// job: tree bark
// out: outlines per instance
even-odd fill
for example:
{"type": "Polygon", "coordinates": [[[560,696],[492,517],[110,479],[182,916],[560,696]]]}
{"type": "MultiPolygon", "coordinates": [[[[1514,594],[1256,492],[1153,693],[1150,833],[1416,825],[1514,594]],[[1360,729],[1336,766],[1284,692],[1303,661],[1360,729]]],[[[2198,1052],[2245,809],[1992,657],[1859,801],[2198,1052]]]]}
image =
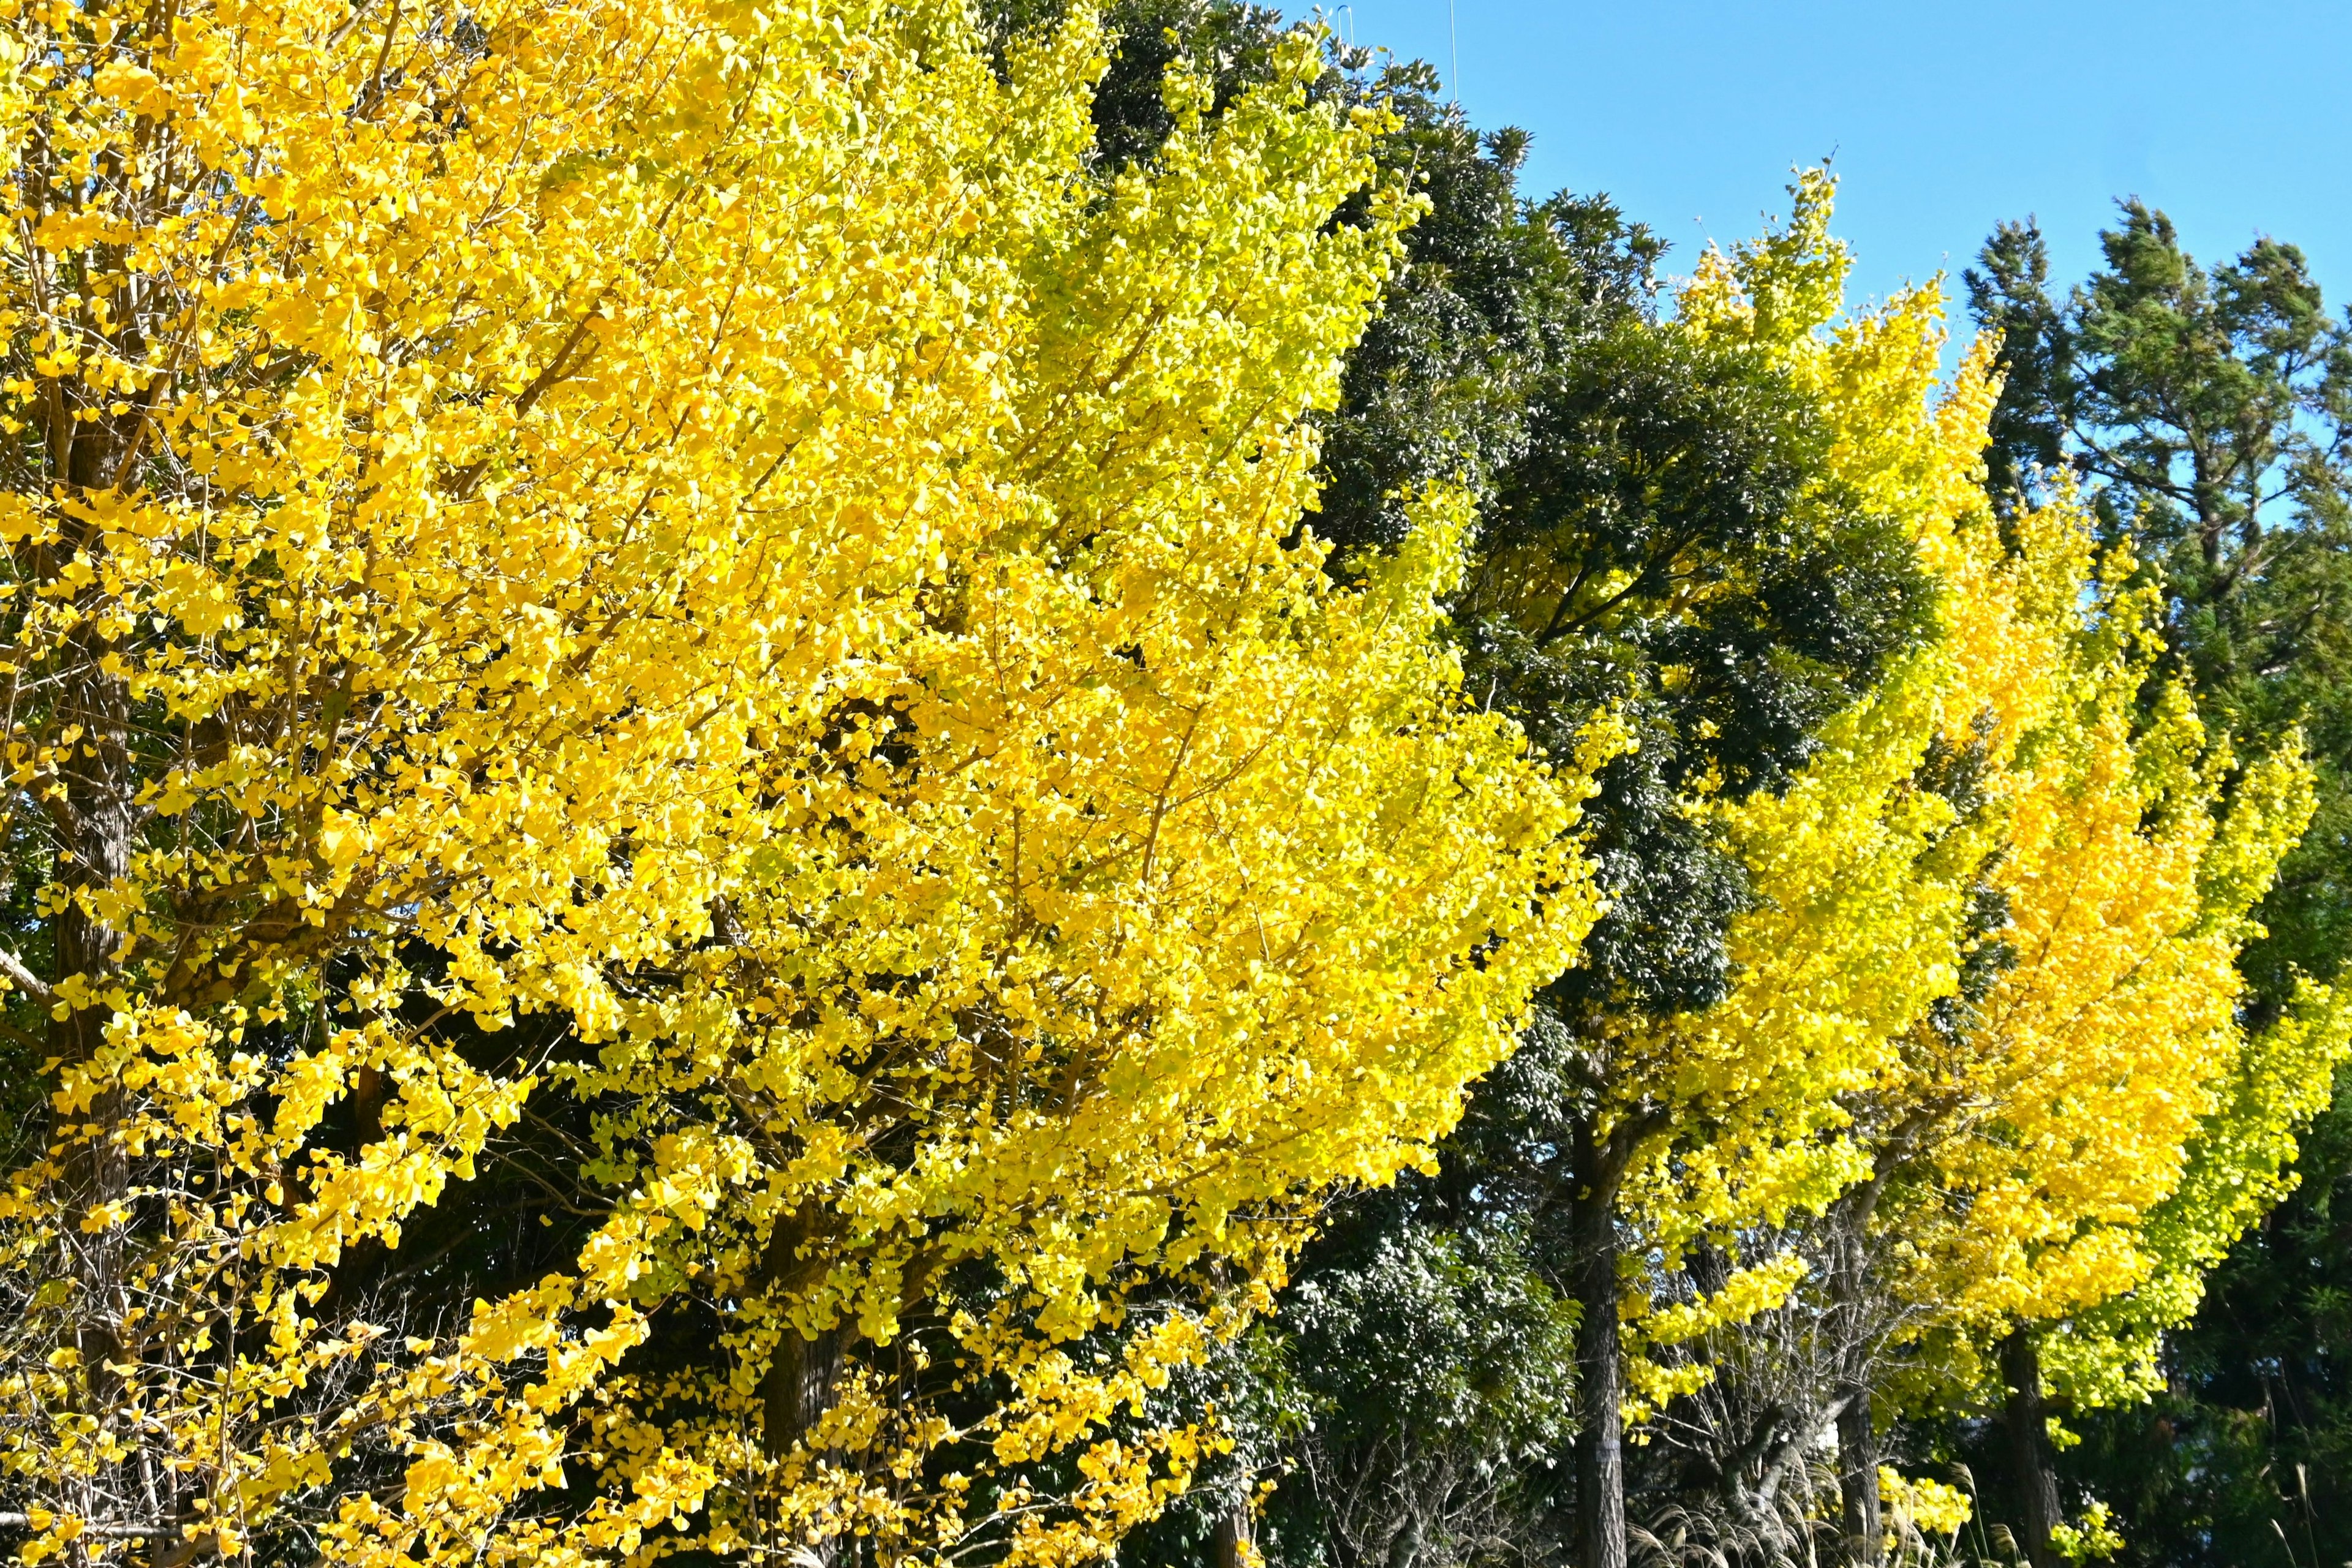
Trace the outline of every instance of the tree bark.
{"type": "Polygon", "coordinates": [[[763,1447],[770,1458],[782,1457],[814,1427],[832,1406],[844,1356],[844,1331],[838,1327],[823,1331],[812,1341],[787,1325],[761,1386],[763,1409],[763,1447]]]}
{"type": "MultiPolygon", "coordinates": [[[[135,787],[130,758],[131,705],[124,684],[99,668],[112,644],[93,637],[77,640],[75,667],[60,704],[59,725],[79,724],[84,737],[63,769],[64,796],[51,806],[60,847],[59,879],[71,890],[94,894],[128,877],[136,831],[135,787]]],[[[130,1450],[140,1450],[121,1366],[131,1307],[122,1226],[102,1223],[69,1228],[68,1272],[78,1290],[76,1336],[87,1401],[83,1414],[99,1431],[118,1432],[130,1450]]],[[[99,1094],[86,1118],[97,1133],[75,1141],[62,1170],[69,1205],[80,1215],[124,1202],[131,1192],[128,1152],[119,1135],[128,1108],[119,1089],[99,1094]]],[[[123,935],[73,900],[53,917],[54,973],[58,983],[78,977],[102,994],[117,975],[122,957],[123,935]]],[[[68,1007],[48,1027],[52,1052],[64,1064],[89,1062],[101,1047],[109,1009],[102,1004],[68,1007]]],[[[167,1515],[178,1511],[173,1474],[148,1468],[152,1505],[167,1515]]],[[[95,1487],[87,1494],[86,1514],[110,1522],[111,1509],[95,1487]]],[[[69,1560],[89,1560],[78,1544],[69,1560]]]]}
{"type": "Polygon", "coordinates": [[[1218,1519],[1213,1540],[1213,1568],[1243,1568],[1249,1555],[1245,1549],[1254,1544],[1254,1526],[1245,1492],[1228,1505],[1218,1519]]]}
{"type": "Polygon", "coordinates": [[[1841,1526],[1845,1563],[1852,1568],[1876,1568],[1883,1557],[1885,1531],[1878,1474],[1880,1456],[1872,1407],[1871,1389],[1858,1382],[1843,1390],[1848,1400],[1837,1416],[1841,1504],[1841,1526]]]}
{"type": "Polygon", "coordinates": [[[1873,1318],[1869,1230],[1885,1177],[1881,1173],[1847,1194],[1833,1209],[1832,1321],[1840,1361],[1839,1410],[1836,1417],[1842,1557],[1849,1568],[1877,1568],[1884,1555],[1885,1531],[1879,1479],[1880,1454],[1873,1408],[1874,1370],[1878,1335],[1873,1318]]]}
{"type": "Polygon", "coordinates": [[[2064,1568],[2051,1538],[2062,1517],[2048,1434],[2037,1346],[2026,1331],[2012,1332],[2001,1344],[2000,1364],[2007,1391],[2004,1414],[2021,1515],[2019,1541],[2032,1568],[2064,1568]]]}
{"type": "Polygon", "coordinates": [[[1623,1493],[1623,1445],[1619,1316],[1618,1245],[1613,1205],[1625,1164],[1618,1135],[1596,1143],[1588,1121],[1580,1121],[1574,1138],[1570,1225],[1574,1251],[1574,1292],[1580,1310],[1577,1342],[1579,1428],[1577,1438],[1578,1568],[1627,1568],[1627,1541],[1623,1493]]]}
{"type": "MultiPolygon", "coordinates": [[[[770,1458],[782,1458],[810,1433],[831,1408],[843,1363],[845,1334],[839,1325],[821,1331],[812,1341],[787,1323],[760,1385],[762,1405],[761,1448],[770,1458]]],[[[823,1539],[776,1542],[824,1568],[855,1562],[855,1541],[843,1533],[823,1539]]]]}
{"type": "Polygon", "coordinates": [[[1389,1542],[1384,1561],[1384,1568],[1414,1568],[1419,1559],[1423,1543],[1422,1520],[1417,1512],[1408,1512],[1407,1516],[1389,1542]]]}

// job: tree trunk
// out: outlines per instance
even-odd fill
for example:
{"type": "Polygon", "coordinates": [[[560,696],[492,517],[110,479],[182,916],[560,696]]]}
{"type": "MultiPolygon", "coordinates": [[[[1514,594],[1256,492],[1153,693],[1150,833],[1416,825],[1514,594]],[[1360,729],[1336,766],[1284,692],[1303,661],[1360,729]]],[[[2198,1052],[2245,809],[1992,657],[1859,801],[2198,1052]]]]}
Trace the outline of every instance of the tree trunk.
{"type": "MultiPolygon", "coordinates": [[[[762,1407],[761,1446],[768,1458],[782,1458],[810,1433],[831,1408],[843,1363],[845,1335],[840,1326],[823,1331],[812,1341],[787,1323],[760,1386],[762,1407]]],[[[820,1568],[834,1568],[855,1560],[856,1541],[844,1533],[822,1539],[780,1541],[774,1543],[820,1568]]]]}
{"type": "Polygon", "coordinates": [[[1414,1568],[1421,1552],[1423,1542],[1422,1521],[1419,1513],[1409,1511],[1395,1534],[1391,1537],[1384,1560],[1384,1568],[1414,1568]]]}
{"type": "Polygon", "coordinates": [[[2053,1532],[2062,1518],[2049,1440],[2037,1346],[2027,1332],[2020,1329],[2002,1342],[2000,1363],[2006,1386],[2005,1419],[2021,1515],[2020,1542],[2032,1568],[2063,1568],[2052,1542],[2053,1532]]]}
{"type": "Polygon", "coordinates": [[[1837,1418],[1841,1505],[1841,1526],[1845,1563],[1852,1568],[1876,1568],[1883,1556],[1885,1534],[1878,1473],[1880,1456],[1872,1407],[1871,1391],[1866,1384],[1855,1383],[1843,1390],[1847,1401],[1837,1418]]]}
{"type": "MultiPolygon", "coordinates": [[[[68,889],[95,893],[129,876],[135,830],[135,804],[129,752],[130,701],[122,684],[97,668],[112,645],[94,639],[75,649],[79,665],[60,705],[62,723],[79,725],[85,733],[77,755],[65,770],[65,798],[51,809],[62,847],[58,877],[68,889]]],[[[110,1433],[143,1460],[123,1375],[123,1332],[131,1310],[122,1226],[101,1223],[66,1230],[71,1254],[66,1271],[77,1288],[76,1337],[92,1431],[110,1433]]],[[[85,1118],[96,1135],[76,1141],[62,1168],[68,1205],[81,1215],[123,1202],[131,1192],[128,1152],[119,1135],[128,1108],[119,1089],[98,1095],[85,1118]]],[[[73,900],[57,912],[52,929],[55,975],[58,981],[79,976],[100,994],[111,985],[122,957],[122,934],[73,900]]],[[[48,1027],[51,1049],[65,1065],[86,1063],[99,1053],[110,1009],[100,1003],[70,1009],[48,1027]]],[[[167,1517],[179,1509],[173,1474],[148,1465],[143,1489],[167,1517]]],[[[101,1488],[90,1488],[84,1512],[103,1522],[120,1523],[101,1488]]],[[[69,1560],[87,1562],[83,1546],[75,1546],[69,1560]]]]}
{"type": "Polygon", "coordinates": [[[1885,1532],[1878,1472],[1880,1457],[1873,1407],[1874,1370],[1878,1336],[1873,1308],[1869,1232],[1875,1204],[1885,1184],[1881,1173],[1842,1198],[1833,1210],[1832,1321],[1840,1365],[1839,1409],[1836,1421],[1840,1495],[1841,1557],[1849,1568],[1876,1568],[1884,1555],[1885,1532]]]}
{"type": "Polygon", "coordinates": [[[763,1447],[769,1457],[782,1457],[814,1428],[831,1407],[843,1361],[845,1334],[839,1326],[822,1331],[812,1341],[787,1325],[761,1386],[763,1407],[763,1447]]]}
{"type": "Polygon", "coordinates": [[[1245,1550],[1254,1543],[1254,1526],[1245,1492],[1230,1503],[1218,1519],[1213,1540],[1213,1568],[1243,1568],[1250,1553],[1245,1550]]]}
{"type": "Polygon", "coordinates": [[[1612,1138],[1607,1145],[1596,1145],[1588,1122],[1579,1122],[1573,1152],[1575,1190],[1570,1213],[1574,1252],[1574,1294],[1580,1307],[1577,1349],[1580,1426],[1576,1442],[1579,1537],[1577,1568],[1626,1568],[1627,1542],[1623,1492],[1623,1448],[1619,1323],[1618,1243],[1614,1224],[1614,1201],[1623,1165],[1612,1138]]]}

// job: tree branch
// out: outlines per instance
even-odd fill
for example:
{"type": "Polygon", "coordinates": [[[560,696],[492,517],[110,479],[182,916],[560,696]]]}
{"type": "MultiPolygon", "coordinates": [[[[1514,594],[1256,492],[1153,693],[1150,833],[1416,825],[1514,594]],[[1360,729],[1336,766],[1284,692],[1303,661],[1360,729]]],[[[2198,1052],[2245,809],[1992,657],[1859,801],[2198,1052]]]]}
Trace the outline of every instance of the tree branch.
{"type": "MultiPolygon", "coordinates": [[[[0,949],[0,974],[32,999],[46,1006],[55,1006],[57,1000],[56,994],[50,986],[35,976],[20,959],[5,949],[0,949]]],[[[5,1523],[5,1516],[0,1516],[0,1523],[5,1523]]]]}
{"type": "MultiPolygon", "coordinates": [[[[86,1521],[79,1533],[83,1537],[100,1540],[128,1542],[163,1539],[176,1536],[179,1532],[177,1527],[170,1525],[110,1524],[86,1521]]],[[[35,1529],[29,1515],[22,1512],[0,1511],[0,1529],[35,1529]]]]}

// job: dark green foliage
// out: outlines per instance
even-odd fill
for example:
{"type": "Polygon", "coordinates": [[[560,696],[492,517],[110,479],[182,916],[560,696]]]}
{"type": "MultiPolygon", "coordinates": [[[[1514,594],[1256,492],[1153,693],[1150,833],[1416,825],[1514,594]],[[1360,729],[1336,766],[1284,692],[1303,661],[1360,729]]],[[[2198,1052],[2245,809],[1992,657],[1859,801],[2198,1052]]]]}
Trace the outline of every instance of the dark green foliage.
{"type": "Polygon", "coordinates": [[[1516,177],[1527,146],[1526,133],[1507,129],[1481,138],[1440,95],[1434,70],[1416,62],[1390,68],[1354,85],[1359,95],[1389,103],[1405,122],[1381,148],[1382,163],[1412,178],[1431,206],[1409,237],[1410,259],[1348,363],[1340,408],[1325,430],[1326,488],[1316,531],[1345,547],[1392,545],[1405,531],[1403,497],[1432,482],[1462,481],[1487,492],[1528,460],[1530,403],[1579,343],[1647,303],[1661,245],[1638,225],[1626,225],[1607,199],[1558,198],[1529,209],[1517,195],[1516,177]]]}
{"type": "Polygon", "coordinates": [[[1197,1408],[1213,1403],[1228,1422],[1238,1447],[1163,1522],[1129,1540],[1121,1553],[1130,1563],[1204,1563],[1214,1524],[1245,1491],[1273,1481],[1258,1521],[1258,1547],[1275,1564],[1360,1565],[1557,1560],[1572,1531],[1571,1415],[1577,1308],[1558,1279],[1568,1239],[1556,1158],[1577,1099],[1573,1042],[1556,1023],[1539,1023],[1519,1052],[1487,1078],[1436,1175],[1409,1174],[1390,1191],[1359,1194],[1339,1206],[1302,1260],[1279,1315],[1223,1352],[1176,1395],[1197,1408]]]}
{"type": "Polygon", "coordinates": [[[1265,78],[1281,29],[1279,15],[1269,8],[1210,0],[1118,0],[1104,18],[1118,41],[1096,96],[1097,158],[1110,169],[1151,158],[1175,127],[1162,101],[1161,86],[1167,68],[1180,60],[1214,81],[1219,109],[1243,86],[1265,78]]]}
{"type": "Polygon", "coordinates": [[[1572,1376],[1575,1310],[1533,1266],[1532,1231],[1524,1217],[1420,1207],[1426,1194],[1394,1196],[1390,1215],[1360,1215],[1336,1235],[1293,1291],[1269,1340],[1277,1340],[1304,1415],[1283,1451],[1286,1474],[1268,1510],[1263,1546],[1286,1562],[1457,1562],[1519,1556],[1560,1506],[1569,1424],[1564,1395],[1572,1376]]]}
{"type": "MultiPolygon", "coordinates": [[[[37,974],[54,974],[49,921],[35,909],[47,847],[35,823],[33,802],[23,802],[9,821],[5,844],[0,844],[0,940],[37,974]]],[[[41,1093],[47,1059],[54,1053],[44,1037],[50,1024],[44,1009],[16,988],[11,988],[0,1011],[0,1159],[17,1159],[26,1152],[18,1147],[41,1093]]]]}
{"type": "MultiPolygon", "coordinates": [[[[1102,7],[1104,24],[1113,42],[1108,65],[1094,94],[1095,159],[1109,170],[1152,158],[1175,127],[1161,95],[1167,68],[1181,61],[1215,84],[1214,106],[1221,110],[1240,89],[1266,79],[1274,45],[1284,30],[1280,14],[1272,8],[1223,0],[1112,0],[1102,7]]],[[[1066,0],[982,0],[976,9],[984,36],[996,40],[1001,63],[1003,45],[1018,35],[1055,24],[1066,11],[1066,0]]]]}
{"type": "Polygon", "coordinates": [[[1989,431],[1988,485],[1998,504],[2012,505],[2040,473],[2055,473],[2065,466],[2063,434],[2072,414],[2072,334],[2067,319],[2049,294],[2047,245],[2031,219],[2000,225],[1979,254],[1981,268],[1963,273],[1972,313],[1982,330],[1999,335],[1998,364],[2005,381],[1989,431]]]}
{"type": "Polygon", "coordinates": [[[1591,816],[1612,909],[1588,943],[1584,964],[1557,989],[1562,1003],[1678,1009],[1712,1004],[1728,983],[1721,933],[1744,901],[1739,870],[1682,816],[1675,800],[1702,777],[1732,794],[1782,785],[1811,753],[1818,726],[1869,683],[1888,654],[1917,633],[1927,605],[1925,585],[1899,529],[1854,509],[1820,483],[1828,441],[1814,410],[1760,354],[1699,345],[1650,318],[1644,291],[1623,300],[1608,328],[1575,344],[1530,400],[1524,454],[1500,476],[1460,616],[1473,675],[1554,754],[1564,754],[1575,726],[1601,701],[1614,701],[1636,731],[1640,746],[1611,765],[1591,816]]]}

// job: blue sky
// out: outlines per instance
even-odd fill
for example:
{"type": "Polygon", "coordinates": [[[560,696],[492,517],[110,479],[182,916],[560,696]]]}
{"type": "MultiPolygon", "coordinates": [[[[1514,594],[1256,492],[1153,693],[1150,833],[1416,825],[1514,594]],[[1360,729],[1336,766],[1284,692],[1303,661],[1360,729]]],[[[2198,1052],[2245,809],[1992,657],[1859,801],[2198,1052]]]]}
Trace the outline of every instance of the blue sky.
{"type": "Polygon", "coordinates": [[[1978,0],[1967,5],[1814,0],[1454,1],[1451,41],[1447,0],[1353,0],[1334,22],[1357,41],[1429,59],[1454,79],[1474,124],[1517,124],[1535,133],[1525,189],[1605,190],[1674,244],[1668,268],[1682,272],[1707,238],[1737,239],[1780,210],[1788,168],[1832,154],[1842,180],[1838,228],[1859,252],[1853,292],[1875,294],[1947,268],[1957,280],[1996,219],[2039,215],[2059,278],[2076,279],[2097,261],[2095,237],[2119,195],[2137,193],[2170,214],[2200,260],[2219,261],[2264,232],[2304,247],[2337,311],[2352,296],[2352,0],[1978,0]]]}

